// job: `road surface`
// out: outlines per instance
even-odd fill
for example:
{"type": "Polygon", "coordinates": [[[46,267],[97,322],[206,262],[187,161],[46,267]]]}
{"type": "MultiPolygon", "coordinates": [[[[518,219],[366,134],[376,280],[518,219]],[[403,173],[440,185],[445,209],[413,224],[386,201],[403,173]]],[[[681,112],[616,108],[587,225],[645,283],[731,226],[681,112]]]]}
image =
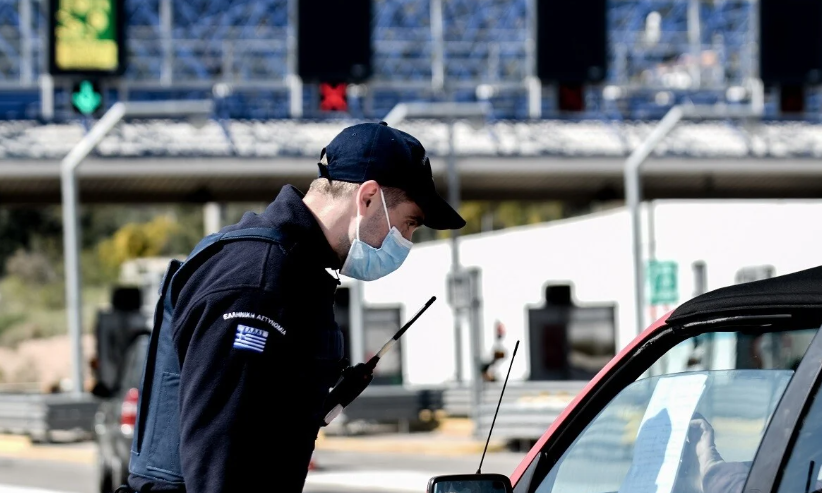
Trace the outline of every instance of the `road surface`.
{"type": "MultiPolygon", "coordinates": [[[[344,493],[356,491],[362,493],[419,493],[424,491],[428,480],[432,475],[476,472],[480,456],[446,456],[318,451],[315,458],[320,469],[310,472],[304,493],[344,493]]],[[[0,493],[97,493],[95,486],[95,466],[87,461],[75,461],[69,455],[63,460],[0,457],[0,493]]],[[[493,453],[487,455],[482,472],[511,473],[524,455],[520,453],[493,453]]],[[[91,444],[73,445],[87,452],[91,444]]]]}

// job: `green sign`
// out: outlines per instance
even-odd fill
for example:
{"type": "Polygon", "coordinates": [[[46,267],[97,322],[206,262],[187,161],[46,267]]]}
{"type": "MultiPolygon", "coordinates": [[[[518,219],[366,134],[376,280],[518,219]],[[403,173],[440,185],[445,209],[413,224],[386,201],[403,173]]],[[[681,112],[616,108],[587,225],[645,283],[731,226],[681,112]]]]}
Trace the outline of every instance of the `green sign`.
{"type": "Polygon", "coordinates": [[[648,278],[650,286],[650,305],[670,305],[678,303],[679,299],[678,288],[678,266],[676,262],[670,261],[663,261],[651,260],[648,266],[648,278]]]}
{"type": "Polygon", "coordinates": [[[123,57],[121,16],[122,0],[52,0],[50,22],[50,66],[52,75],[69,74],[121,74],[123,57]]]}
{"type": "Polygon", "coordinates": [[[88,81],[82,81],[75,89],[71,96],[71,99],[73,107],[82,114],[87,116],[92,114],[100,107],[102,96],[92,82],[88,81]]]}

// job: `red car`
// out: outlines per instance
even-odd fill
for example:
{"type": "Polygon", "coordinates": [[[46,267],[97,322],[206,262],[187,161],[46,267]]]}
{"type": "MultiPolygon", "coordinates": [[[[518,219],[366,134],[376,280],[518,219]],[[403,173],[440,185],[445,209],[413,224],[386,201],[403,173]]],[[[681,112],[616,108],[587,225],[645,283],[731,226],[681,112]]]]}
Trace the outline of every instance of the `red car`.
{"type": "Polygon", "coordinates": [[[822,334],[822,266],[783,276],[719,289],[692,299],[656,322],[620,352],[586,387],[551,426],[509,478],[497,475],[438,476],[429,481],[428,493],[472,492],[561,493],[822,493],[822,334]]]}

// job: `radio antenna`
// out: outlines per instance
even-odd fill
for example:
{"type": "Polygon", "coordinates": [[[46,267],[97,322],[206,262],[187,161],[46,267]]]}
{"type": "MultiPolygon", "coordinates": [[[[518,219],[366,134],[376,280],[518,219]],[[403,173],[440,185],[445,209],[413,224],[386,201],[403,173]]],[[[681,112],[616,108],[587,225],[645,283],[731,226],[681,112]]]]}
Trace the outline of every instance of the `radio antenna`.
{"type": "Polygon", "coordinates": [[[517,340],[514,348],[508,370],[500,395],[499,399],[491,425],[487,439],[479,466],[476,474],[481,474],[481,469],[490,441],[490,440],[500,407],[510,374],[514,359],[516,355],[520,340],[517,340]]]}

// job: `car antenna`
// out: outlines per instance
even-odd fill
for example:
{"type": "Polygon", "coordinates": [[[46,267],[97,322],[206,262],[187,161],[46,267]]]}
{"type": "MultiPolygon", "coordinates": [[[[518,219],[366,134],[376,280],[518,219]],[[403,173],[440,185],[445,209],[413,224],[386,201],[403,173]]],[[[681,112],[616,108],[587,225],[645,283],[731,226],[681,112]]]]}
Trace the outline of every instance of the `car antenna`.
{"type": "Polygon", "coordinates": [[[476,474],[481,474],[481,468],[488,448],[495,423],[506,387],[515,356],[519,345],[520,340],[517,340],[514,348],[506,377],[501,391],[499,399],[491,425],[487,439],[479,466],[476,474]]]}

